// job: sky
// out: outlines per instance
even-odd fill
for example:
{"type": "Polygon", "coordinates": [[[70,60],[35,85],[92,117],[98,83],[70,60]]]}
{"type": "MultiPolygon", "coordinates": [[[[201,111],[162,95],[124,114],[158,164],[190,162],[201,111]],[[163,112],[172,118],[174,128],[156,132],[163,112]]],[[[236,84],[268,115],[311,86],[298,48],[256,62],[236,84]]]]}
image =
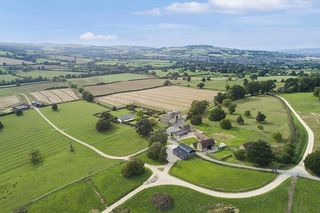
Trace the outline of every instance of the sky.
{"type": "Polygon", "coordinates": [[[0,0],[0,42],[41,43],[60,43],[92,45],[132,45],[156,47],[193,45],[202,44],[243,49],[276,50],[306,48],[320,48],[320,0],[198,0],[109,0],[0,0]]]}

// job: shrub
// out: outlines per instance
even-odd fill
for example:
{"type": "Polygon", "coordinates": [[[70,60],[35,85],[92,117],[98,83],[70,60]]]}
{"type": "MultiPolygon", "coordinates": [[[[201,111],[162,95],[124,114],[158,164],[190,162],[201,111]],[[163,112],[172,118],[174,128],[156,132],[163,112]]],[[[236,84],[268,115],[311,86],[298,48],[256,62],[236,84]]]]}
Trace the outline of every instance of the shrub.
{"type": "Polygon", "coordinates": [[[70,148],[70,152],[74,153],[75,151],[74,147],[73,146],[71,142],[69,146],[70,148]]]}
{"type": "Polygon", "coordinates": [[[265,166],[271,163],[271,162],[274,158],[274,155],[271,148],[270,144],[262,140],[260,140],[260,141],[252,143],[252,145],[248,147],[247,151],[246,152],[246,156],[249,161],[253,163],[255,163],[261,166],[265,166]]]}
{"type": "Polygon", "coordinates": [[[44,160],[43,159],[42,155],[39,150],[33,150],[33,152],[32,150],[30,154],[31,156],[31,163],[35,165],[40,163],[44,160]]]}
{"type": "Polygon", "coordinates": [[[222,101],[222,105],[225,107],[228,107],[231,103],[232,105],[232,100],[230,99],[225,99],[222,101]]]}
{"type": "Polygon", "coordinates": [[[158,142],[164,145],[166,145],[167,141],[168,141],[168,137],[166,133],[163,131],[158,131],[154,133],[153,133],[151,137],[150,136],[149,145],[150,145],[155,142],[158,142]]]}
{"type": "Polygon", "coordinates": [[[156,192],[152,197],[151,201],[154,207],[159,210],[162,211],[167,211],[171,209],[173,207],[174,201],[171,196],[165,193],[160,192],[156,192]]]}
{"type": "Polygon", "coordinates": [[[222,129],[226,129],[227,130],[232,128],[232,126],[231,121],[227,119],[224,119],[220,121],[220,126],[222,129]]]}
{"type": "Polygon", "coordinates": [[[160,151],[158,155],[158,159],[163,162],[167,162],[167,147],[163,146],[160,151]]]}
{"type": "Polygon", "coordinates": [[[23,115],[23,111],[19,109],[15,110],[15,112],[16,116],[20,116],[23,115]]]}
{"type": "Polygon", "coordinates": [[[21,208],[16,209],[12,212],[15,213],[26,213],[29,211],[25,208],[23,207],[21,208]]]}
{"type": "Polygon", "coordinates": [[[167,80],[162,84],[165,86],[169,86],[173,84],[168,80],[167,80]]]}
{"type": "Polygon", "coordinates": [[[192,116],[190,120],[192,125],[198,125],[202,124],[202,117],[199,115],[196,115],[192,116]]]}
{"type": "Polygon", "coordinates": [[[280,132],[276,132],[272,134],[272,136],[277,142],[281,142],[283,140],[283,136],[280,132]]]}
{"type": "Polygon", "coordinates": [[[91,93],[87,91],[83,91],[82,94],[83,99],[87,101],[88,102],[92,102],[94,98],[94,97],[91,93]]]}
{"type": "Polygon", "coordinates": [[[99,119],[97,123],[96,124],[96,130],[99,132],[101,132],[111,129],[111,124],[110,120],[104,119],[99,119]]]}
{"type": "Polygon", "coordinates": [[[100,116],[100,119],[108,120],[111,121],[113,117],[112,114],[107,111],[103,111],[102,113],[101,111],[99,118],[100,116]]]}
{"type": "Polygon", "coordinates": [[[315,87],[313,95],[319,97],[320,97],[320,87],[315,87]]]}
{"type": "Polygon", "coordinates": [[[121,172],[124,177],[129,178],[133,176],[137,176],[142,175],[145,171],[144,163],[139,159],[135,158],[133,158],[129,160],[123,168],[121,172]]]}
{"type": "Polygon", "coordinates": [[[57,104],[53,104],[52,106],[52,110],[55,111],[59,110],[58,109],[58,105],[57,104]]]}
{"type": "Polygon", "coordinates": [[[260,112],[259,111],[256,117],[256,121],[258,121],[260,123],[264,122],[266,118],[266,115],[260,112]]]}
{"type": "Polygon", "coordinates": [[[214,121],[220,121],[224,119],[225,119],[226,115],[226,114],[223,109],[220,108],[222,107],[215,107],[214,109],[210,111],[210,113],[209,120],[214,121]]]}
{"type": "Polygon", "coordinates": [[[260,130],[264,130],[264,129],[263,125],[259,125],[256,127],[260,130]]]}
{"type": "MultiPolygon", "coordinates": [[[[116,208],[111,212],[114,213],[131,213],[130,209],[128,209],[120,206],[116,208]]],[[[98,212],[100,212],[99,210],[98,212]]]]}
{"type": "Polygon", "coordinates": [[[233,206],[229,204],[223,203],[218,203],[214,205],[208,208],[210,209],[206,212],[209,213],[240,213],[240,210],[233,206]]]}
{"type": "Polygon", "coordinates": [[[150,117],[148,118],[152,126],[155,126],[157,123],[157,119],[154,117],[150,117]]]}
{"type": "Polygon", "coordinates": [[[215,105],[222,104],[223,100],[227,99],[226,98],[226,94],[219,92],[218,92],[216,96],[214,98],[214,103],[215,105]]]}
{"type": "Polygon", "coordinates": [[[202,80],[202,82],[206,82],[206,78],[203,77],[202,80]]]}
{"type": "Polygon", "coordinates": [[[251,113],[248,109],[247,111],[245,111],[244,115],[247,117],[251,117],[251,113]]]}
{"type": "Polygon", "coordinates": [[[135,126],[136,130],[136,132],[139,134],[145,136],[149,136],[150,134],[153,130],[152,125],[148,119],[146,118],[141,119],[135,126]]]}
{"type": "Polygon", "coordinates": [[[320,150],[316,151],[308,155],[304,161],[305,165],[306,168],[310,170],[318,176],[320,176],[320,151],[318,151],[320,150]]]}
{"type": "Polygon", "coordinates": [[[4,126],[0,120],[0,129],[3,129],[4,127],[4,126]]]}
{"type": "Polygon", "coordinates": [[[148,157],[152,159],[158,159],[159,154],[161,149],[161,148],[165,147],[161,144],[162,143],[156,142],[154,143],[153,143],[149,146],[147,154],[148,157]]]}
{"type": "Polygon", "coordinates": [[[229,103],[228,110],[231,115],[232,114],[236,111],[236,104],[232,103],[230,105],[229,103]]]}
{"type": "Polygon", "coordinates": [[[197,86],[200,90],[201,89],[206,85],[204,83],[200,82],[201,83],[197,84],[197,86]]]}
{"type": "Polygon", "coordinates": [[[243,125],[244,123],[244,118],[243,120],[242,116],[238,116],[236,120],[236,121],[239,125],[243,125]]]}
{"type": "Polygon", "coordinates": [[[247,157],[245,156],[246,154],[245,150],[239,149],[235,151],[234,154],[236,158],[236,159],[241,160],[243,160],[247,157]]]}

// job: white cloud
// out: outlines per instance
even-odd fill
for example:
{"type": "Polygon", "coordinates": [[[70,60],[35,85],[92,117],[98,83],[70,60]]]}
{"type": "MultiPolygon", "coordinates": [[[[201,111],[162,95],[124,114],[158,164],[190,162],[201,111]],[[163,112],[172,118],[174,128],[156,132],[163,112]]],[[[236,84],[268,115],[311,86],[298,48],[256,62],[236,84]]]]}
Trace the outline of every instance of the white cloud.
{"type": "Polygon", "coordinates": [[[118,37],[115,35],[101,35],[95,34],[91,32],[88,32],[81,34],[79,37],[80,40],[89,41],[108,41],[116,39],[118,37]]]}
{"type": "Polygon", "coordinates": [[[192,2],[174,3],[166,7],[166,10],[170,12],[178,12],[195,13],[201,13],[208,12],[209,10],[209,5],[206,3],[201,3],[193,1],[192,2]]]}
{"type": "Polygon", "coordinates": [[[160,23],[156,26],[160,29],[181,29],[190,28],[190,26],[186,25],[179,24],[173,23],[160,23]]]}
{"type": "Polygon", "coordinates": [[[157,16],[161,16],[162,14],[161,9],[157,7],[158,8],[154,8],[149,10],[141,11],[137,11],[132,14],[139,15],[144,15],[157,16]]]}
{"type": "Polygon", "coordinates": [[[228,11],[237,11],[264,10],[280,10],[292,8],[300,8],[310,6],[311,2],[311,0],[209,0],[209,3],[213,9],[217,10],[228,11]]]}

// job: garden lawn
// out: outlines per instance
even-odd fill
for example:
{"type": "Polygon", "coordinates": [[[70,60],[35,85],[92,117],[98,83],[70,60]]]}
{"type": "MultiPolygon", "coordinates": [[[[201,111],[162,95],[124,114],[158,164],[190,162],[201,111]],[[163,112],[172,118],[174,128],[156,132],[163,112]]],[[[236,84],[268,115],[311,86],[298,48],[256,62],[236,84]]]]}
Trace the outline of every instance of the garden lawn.
{"type": "Polygon", "coordinates": [[[169,194],[174,200],[174,205],[172,209],[166,212],[173,213],[187,212],[198,213],[207,213],[210,206],[222,202],[228,203],[240,209],[240,212],[251,213],[256,213],[285,212],[287,208],[288,196],[288,188],[291,180],[287,180],[274,190],[262,195],[254,197],[242,199],[228,199],[218,198],[203,194],[184,187],[176,186],[160,186],[147,189],[139,193],[121,206],[130,209],[132,213],[147,213],[152,212],[154,213],[161,212],[154,208],[151,202],[152,196],[157,192],[163,192],[169,194]]]}
{"type": "Polygon", "coordinates": [[[57,192],[35,203],[28,208],[28,213],[37,213],[41,212],[52,213],[68,213],[72,212],[83,213],[89,213],[92,209],[96,209],[101,211],[105,209],[105,206],[101,202],[92,187],[87,181],[84,181],[79,183],[75,184],[57,192]]]}
{"type": "Polygon", "coordinates": [[[296,213],[300,213],[304,212],[313,213],[318,213],[320,208],[319,196],[320,192],[320,182],[312,180],[300,178],[299,177],[294,194],[293,211],[291,212],[296,213]]]}
{"type": "Polygon", "coordinates": [[[197,158],[193,158],[186,161],[178,161],[170,171],[170,174],[189,182],[207,188],[220,191],[233,192],[238,192],[247,191],[262,187],[273,180],[276,176],[275,174],[242,169],[234,168],[223,166],[216,164],[197,158]]]}
{"type": "Polygon", "coordinates": [[[120,161],[105,159],[92,151],[74,142],[52,129],[40,116],[36,111],[30,110],[25,112],[23,116],[18,117],[14,115],[10,115],[1,117],[1,122],[5,125],[4,129],[0,130],[0,183],[2,190],[0,190],[0,206],[1,212],[10,212],[35,198],[66,184],[93,173],[100,170],[110,167],[120,162],[120,161]],[[32,165],[30,161],[30,152],[33,150],[38,150],[42,153],[44,161],[36,166],[32,165]],[[74,153],[70,152],[70,143],[72,143],[75,151],[74,153]]]}
{"type": "Polygon", "coordinates": [[[47,117],[47,118],[61,129],[72,136],[94,146],[100,150],[108,154],[118,156],[123,156],[135,153],[147,147],[148,145],[148,138],[138,135],[133,127],[123,124],[112,124],[112,129],[102,133],[97,132],[95,128],[98,118],[92,114],[108,110],[107,109],[96,104],[83,101],[77,101],[63,104],[59,104],[59,110],[55,112],[50,107],[42,108],[41,110],[47,117]]]}
{"type": "Polygon", "coordinates": [[[182,140],[181,142],[187,145],[191,145],[196,142],[198,142],[198,140],[194,137],[190,137],[192,138],[187,138],[182,140]]]}
{"type": "Polygon", "coordinates": [[[93,176],[91,179],[94,184],[98,190],[107,202],[108,205],[110,205],[136,188],[143,184],[151,175],[151,171],[147,169],[146,170],[144,174],[140,176],[136,176],[129,178],[122,177],[121,170],[123,168],[124,164],[122,164],[122,165],[114,167],[100,174],[93,176]]]}
{"type": "Polygon", "coordinates": [[[145,79],[150,78],[150,76],[141,74],[127,73],[123,73],[121,74],[112,74],[108,75],[98,76],[83,78],[77,78],[67,80],[75,84],[82,86],[90,85],[94,85],[100,83],[109,83],[123,81],[134,80],[141,79],[145,79]]]}
{"type": "Polygon", "coordinates": [[[318,98],[312,95],[314,94],[310,93],[294,93],[290,94],[281,94],[279,95],[286,99],[299,114],[303,119],[309,126],[313,131],[315,135],[315,145],[314,150],[320,148],[320,133],[319,129],[320,119],[320,102],[318,98]]]}

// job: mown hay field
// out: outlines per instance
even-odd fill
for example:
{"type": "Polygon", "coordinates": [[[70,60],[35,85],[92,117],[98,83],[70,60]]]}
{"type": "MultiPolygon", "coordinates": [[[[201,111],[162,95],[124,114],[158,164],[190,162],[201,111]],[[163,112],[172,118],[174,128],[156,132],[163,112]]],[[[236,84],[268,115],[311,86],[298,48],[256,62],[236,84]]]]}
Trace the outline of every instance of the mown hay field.
{"type": "Polygon", "coordinates": [[[20,65],[24,63],[25,64],[30,64],[32,63],[27,61],[15,59],[3,57],[0,57],[0,66],[4,64],[5,63],[7,65],[20,65]]]}
{"type": "Polygon", "coordinates": [[[96,102],[103,104],[110,105],[118,107],[122,107],[131,104],[133,104],[153,109],[164,110],[178,110],[185,111],[190,108],[191,104],[193,100],[205,100],[212,101],[214,96],[216,95],[216,92],[207,90],[194,89],[190,88],[174,86],[170,86],[166,87],[161,87],[153,89],[131,92],[117,94],[100,97],[96,98],[96,102]]]}
{"type": "Polygon", "coordinates": [[[80,99],[79,98],[72,89],[57,89],[53,90],[46,90],[38,92],[34,92],[30,94],[38,101],[43,102],[41,103],[51,104],[65,102],[72,101],[80,99]]]}
{"type": "Polygon", "coordinates": [[[100,83],[111,83],[116,82],[133,80],[150,78],[152,76],[148,75],[139,74],[129,73],[123,73],[119,74],[114,74],[98,76],[83,78],[77,78],[67,80],[75,84],[82,86],[92,85],[100,83]]]}
{"type": "Polygon", "coordinates": [[[123,82],[111,83],[113,84],[98,85],[85,87],[85,90],[89,91],[91,93],[95,96],[99,96],[117,93],[130,91],[146,89],[156,87],[162,86],[164,82],[164,80],[158,79],[148,79],[144,80],[128,81],[123,82]]]}
{"type": "Polygon", "coordinates": [[[20,103],[20,99],[16,96],[3,96],[5,97],[0,97],[0,110],[2,109],[6,109],[6,108],[14,106],[19,104],[20,103]]]}
{"type": "Polygon", "coordinates": [[[103,169],[110,168],[121,161],[110,160],[101,157],[92,151],[76,143],[65,137],[53,129],[33,109],[25,112],[22,116],[10,115],[1,117],[1,121],[4,125],[4,128],[0,130],[0,188],[0,212],[10,212],[35,198],[75,180],[103,169]],[[42,163],[35,165],[31,164],[31,158],[30,154],[32,150],[39,150],[42,154],[44,159],[42,163]],[[70,152],[70,143],[74,148],[75,152],[70,152]]]}

